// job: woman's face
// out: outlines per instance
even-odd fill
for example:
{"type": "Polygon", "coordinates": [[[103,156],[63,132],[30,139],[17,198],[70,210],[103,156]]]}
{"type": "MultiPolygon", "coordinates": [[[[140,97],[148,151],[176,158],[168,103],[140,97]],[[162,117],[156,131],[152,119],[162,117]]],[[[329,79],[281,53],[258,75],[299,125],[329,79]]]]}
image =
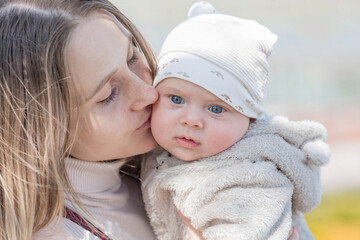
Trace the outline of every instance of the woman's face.
{"type": "Polygon", "coordinates": [[[150,129],[151,105],[157,100],[158,94],[152,86],[152,75],[144,57],[131,43],[132,35],[119,23],[104,13],[96,13],[78,25],[74,30],[70,37],[67,49],[67,68],[73,81],[70,81],[70,92],[77,102],[81,102],[80,107],[75,110],[79,118],[77,132],[75,122],[70,123],[70,135],[75,141],[70,153],[74,157],[82,160],[93,161],[108,160],[127,157],[151,151],[157,144],[152,136],[150,129]]]}

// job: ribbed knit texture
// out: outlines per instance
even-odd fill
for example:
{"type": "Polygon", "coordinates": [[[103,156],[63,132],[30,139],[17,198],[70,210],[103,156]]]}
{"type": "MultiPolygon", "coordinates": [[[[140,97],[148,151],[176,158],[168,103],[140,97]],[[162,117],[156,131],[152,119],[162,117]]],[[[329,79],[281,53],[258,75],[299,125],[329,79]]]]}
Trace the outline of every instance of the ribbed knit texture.
{"type": "Polygon", "coordinates": [[[265,95],[265,90],[269,72],[269,66],[266,57],[271,53],[272,45],[276,40],[276,36],[267,29],[255,21],[247,20],[220,14],[208,14],[198,16],[184,22],[175,29],[167,38],[162,48],[159,59],[165,54],[172,51],[187,52],[197,55],[213,63],[221,66],[238,78],[253,95],[255,100],[259,103],[262,103],[265,95]]]}
{"type": "MultiPolygon", "coordinates": [[[[140,187],[137,181],[126,177],[120,178],[118,171],[123,162],[119,161],[106,163],[102,162],[87,162],[70,158],[65,161],[70,181],[75,191],[79,194],[81,203],[85,204],[87,210],[95,219],[86,218],[114,240],[119,239],[133,240],[138,239],[155,239],[154,235],[148,221],[141,198],[140,187]]],[[[62,219],[61,224],[57,229],[52,224],[46,227],[35,234],[33,240],[76,239],[92,240],[99,239],[89,232],[67,219],[62,219]]],[[[70,208],[75,209],[69,201],[65,200],[65,205],[70,208]]],[[[81,211],[76,210],[80,215],[85,216],[81,211]]]]}
{"type": "MultiPolygon", "coordinates": [[[[159,70],[154,82],[155,86],[163,80],[169,77],[177,77],[194,83],[208,90],[218,96],[225,95],[230,96],[231,102],[224,98],[223,100],[240,112],[248,116],[245,110],[243,113],[240,109],[254,106],[258,108],[256,115],[260,115],[259,111],[265,111],[259,106],[262,106],[266,95],[266,88],[269,72],[269,66],[267,60],[277,39],[276,35],[270,32],[267,28],[252,20],[243,19],[232,16],[216,13],[215,10],[209,14],[209,7],[207,4],[203,15],[200,10],[191,9],[189,15],[200,14],[192,17],[175,27],[167,37],[162,47],[159,57],[159,70]],[[216,78],[210,79],[201,79],[192,77],[193,72],[200,72],[214,69],[205,69],[200,63],[183,69],[182,63],[182,59],[177,57],[177,53],[187,53],[193,55],[194,58],[200,58],[225,72],[230,76],[218,83],[218,88],[209,90],[208,85],[210,81],[216,81],[216,78]],[[237,95],[241,93],[228,93],[239,87],[244,88],[252,98],[245,102],[242,100],[236,101],[237,95]],[[190,78],[183,77],[179,76],[178,72],[185,72],[190,78]],[[168,53],[172,55],[172,59],[167,58],[168,53]],[[241,102],[241,105],[233,104],[233,102],[241,102]],[[172,65],[176,65],[177,72],[172,65]]],[[[258,117],[253,114],[248,113],[253,117],[258,117]]]]}

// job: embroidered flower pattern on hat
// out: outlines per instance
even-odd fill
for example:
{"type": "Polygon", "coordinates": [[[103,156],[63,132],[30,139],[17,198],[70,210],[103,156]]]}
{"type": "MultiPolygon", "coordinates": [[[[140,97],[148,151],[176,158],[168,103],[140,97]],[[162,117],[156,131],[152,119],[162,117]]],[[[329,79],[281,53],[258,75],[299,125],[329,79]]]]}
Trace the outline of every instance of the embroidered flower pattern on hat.
{"type": "Polygon", "coordinates": [[[177,72],[177,73],[186,78],[190,78],[190,76],[185,72],[177,72]]]}
{"type": "Polygon", "coordinates": [[[255,104],[253,101],[246,99],[246,101],[250,106],[254,106],[255,104]]]}
{"type": "Polygon", "coordinates": [[[235,106],[235,107],[239,112],[243,113],[244,112],[242,107],[238,106],[235,106]]]}
{"type": "Polygon", "coordinates": [[[211,71],[211,73],[213,73],[218,77],[220,77],[223,81],[224,79],[223,75],[219,72],[217,71],[216,71],[211,71]]]}
{"type": "Polygon", "coordinates": [[[167,63],[166,63],[162,65],[162,69],[166,69],[164,68],[169,64],[167,63]]]}
{"type": "Polygon", "coordinates": [[[221,94],[221,98],[222,96],[224,100],[225,98],[225,101],[232,103],[232,102],[229,96],[225,94],[221,94]]]}
{"type": "Polygon", "coordinates": [[[175,58],[173,58],[170,62],[170,63],[179,62],[179,59],[175,58]]]}

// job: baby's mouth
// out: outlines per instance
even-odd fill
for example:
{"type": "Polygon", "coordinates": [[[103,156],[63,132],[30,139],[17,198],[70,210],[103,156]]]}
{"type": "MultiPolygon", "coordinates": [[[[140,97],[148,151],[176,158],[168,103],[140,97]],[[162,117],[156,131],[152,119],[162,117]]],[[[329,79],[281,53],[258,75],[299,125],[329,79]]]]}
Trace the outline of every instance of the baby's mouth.
{"type": "Polygon", "coordinates": [[[175,139],[177,143],[178,144],[183,147],[188,148],[195,148],[201,144],[192,139],[187,137],[176,137],[175,139]]]}

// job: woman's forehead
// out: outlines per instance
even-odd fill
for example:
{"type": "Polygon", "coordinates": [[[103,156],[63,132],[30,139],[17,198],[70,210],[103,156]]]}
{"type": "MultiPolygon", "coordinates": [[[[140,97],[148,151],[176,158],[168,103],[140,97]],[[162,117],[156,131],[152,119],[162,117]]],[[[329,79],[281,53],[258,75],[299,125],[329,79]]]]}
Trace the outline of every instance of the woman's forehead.
{"type": "Polygon", "coordinates": [[[76,88],[77,88],[85,95],[84,98],[88,98],[90,94],[94,91],[97,85],[110,74],[117,69],[121,70],[121,66],[126,66],[126,62],[127,58],[131,35],[125,35],[123,31],[119,29],[118,25],[109,17],[102,13],[97,13],[85,21],[81,22],[74,30],[70,37],[67,49],[67,68],[68,72],[72,78],[76,88]]]}
{"type": "Polygon", "coordinates": [[[131,38],[132,36],[131,34],[123,25],[113,14],[108,11],[104,9],[100,9],[99,12],[100,13],[104,14],[106,16],[115,23],[120,30],[126,37],[131,38]]]}

